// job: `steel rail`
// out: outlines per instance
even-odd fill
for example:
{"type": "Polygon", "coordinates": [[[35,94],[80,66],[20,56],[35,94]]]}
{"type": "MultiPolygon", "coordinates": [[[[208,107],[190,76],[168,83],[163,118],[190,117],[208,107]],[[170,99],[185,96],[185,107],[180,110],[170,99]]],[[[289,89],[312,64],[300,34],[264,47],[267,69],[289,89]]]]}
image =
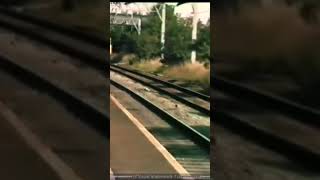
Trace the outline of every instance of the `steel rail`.
{"type": "Polygon", "coordinates": [[[23,66],[15,63],[11,60],[5,57],[0,56],[0,68],[4,71],[10,74],[15,77],[22,82],[29,86],[42,92],[48,93],[49,95],[53,97],[61,103],[68,109],[82,120],[87,124],[93,128],[99,133],[105,137],[110,138],[109,116],[106,114],[98,110],[88,103],[80,99],[71,93],[64,90],[60,87],[38,74],[23,66]]]}
{"type": "Polygon", "coordinates": [[[200,146],[206,151],[210,154],[210,139],[206,137],[188,125],[170,114],[164,110],[163,110],[148,100],[122,85],[110,79],[110,83],[119,89],[120,89],[126,92],[136,99],[138,101],[143,104],[149,109],[172,126],[178,127],[177,130],[184,132],[184,134],[190,138],[194,143],[199,145],[200,146]]]}
{"type": "Polygon", "coordinates": [[[169,92],[165,90],[160,87],[153,85],[138,78],[132,76],[120,70],[113,68],[115,67],[110,67],[110,71],[113,71],[129,78],[144,85],[152,88],[167,95],[176,100],[181,102],[182,103],[207,115],[208,116],[210,116],[210,109],[208,109],[199,105],[195,104],[195,103],[183,98],[182,97],[169,92]]]}
{"type": "MultiPolygon", "coordinates": [[[[25,36],[35,39],[48,45],[58,50],[81,60],[85,63],[104,73],[106,72],[108,66],[108,62],[104,57],[94,54],[86,49],[81,49],[80,47],[76,47],[72,44],[68,44],[64,38],[68,39],[71,37],[78,40],[78,39],[73,37],[79,37],[77,36],[65,36],[67,35],[59,31],[60,38],[52,37],[45,34],[39,33],[38,29],[33,27],[27,27],[22,24],[16,23],[0,18],[0,25],[6,28],[25,36]]],[[[48,27],[38,24],[34,25],[39,27],[51,32],[58,33],[52,30],[48,27]]],[[[15,17],[10,17],[16,19],[25,23],[34,24],[31,22],[24,21],[19,18],[15,17]]],[[[83,43],[88,44],[85,40],[81,40],[83,43]]],[[[98,47],[90,44],[94,49],[98,47]]],[[[105,52],[104,51],[100,46],[101,52],[105,52]]],[[[0,13],[1,15],[1,10],[0,13]]]]}
{"type": "MultiPolygon", "coordinates": [[[[307,165],[311,168],[315,168],[318,169],[313,165],[320,161],[320,156],[316,153],[311,152],[307,149],[296,144],[288,142],[285,140],[273,134],[268,133],[258,129],[255,127],[235,117],[228,115],[228,113],[220,111],[216,109],[212,112],[215,116],[215,122],[224,126],[229,129],[236,132],[249,139],[253,140],[257,143],[265,147],[267,147],[283,154],[291,159],[294,159],[307,165]]],[[[290,113],[299,115],[302,117],[317,117],[315,118],[307,118],[309,122],[316,125],[320,124],[318,120],[312,120],[315,119],[319,119],[320,113],[314,109],[304,106],[298,104],[276,96],[236,83],[217,77],[211,76],[211,86],[218,90],[222,90],[226,92],[237,96],[241,98],[248,98],[252,100],[263,102],[268,105],[281,109],[285,110],[290,113]]],[[[89,37],[91,43],[97,46],[104,47],[104,43],[102,41],[98,42],[100,40],[92,40],[96,38],[89,37]]],[[[70,36],[85,40],[83,33],[70,33],[70,36]]],[[[105,65],[102,61],[96,64],[105,65]]],[[[209,101],[210,97],[204,97],[209,101]]],[[[24,16],[21,12],[19,15],[24,16]]],[[[55,25],[56,26],[54,29],[60,25],[55,25]]],[[[32,23],[36,23],[35,21],[32,23]]]]}
{"type": "Polygon", "coordinates": [[[315,126],[320,127],[320,111],[307,106],[305,106],[287,99],[276,95],[241,84],[233,81],[218,77],[211,76],[212,83],[215,89],[230,95],[243,99],[252,101],[257,102],[262,105],[273,109],[277,111],[283,112],[289,116],[295,117],[295,119],[304,123],[307,123],[315,126]]]}
{"type": "Polygon", "coordinates": [[[181,91],[193,96],[197,97],[208,102],[210,102],[210,96],[205,95],[198,92],[196,92],[186,88],[168,82],[154,77],[146,75],[140,72],[126,68],[112,64],[110,64],[110,67],[115,67],[123,70],[137,75],[151,80],[154,81],[161,83],[169,87],[174,88],[181,91]]]}
{"type": "Polygon", "coordinates": [[[41,26],[49,28],[64,34],[68,34],[70,36],[76,36],[81,39],[90,43],[98,45],[102,47],[107,47],[108,42],[108,38],[97,34],[84,32],[85,31],[80,31],[73,28],[68,27],[48,20],[48,19],[41,17],[43,18],[36,17],[32,15],[16,11],[15,9],[5,7],[1,7],[0,9],[0,13],[2,13],[10,16],[19,19],[41,26]]]}
{"type": "Polygon", "coordinates": [[[273,151],[277,152],[290,160],[291,160],[307,167],[310,169],[318,171],[320,168],[314,165],[320,161],[320,154],[298,144],[289,141],[275,134],[270,133],[247,122],[239,118],[217,108],[213,112],[215,116],[215,122],[216,124],[224,127],[237,134],[239,134],[243,137],[263,147],[273,151]]]}

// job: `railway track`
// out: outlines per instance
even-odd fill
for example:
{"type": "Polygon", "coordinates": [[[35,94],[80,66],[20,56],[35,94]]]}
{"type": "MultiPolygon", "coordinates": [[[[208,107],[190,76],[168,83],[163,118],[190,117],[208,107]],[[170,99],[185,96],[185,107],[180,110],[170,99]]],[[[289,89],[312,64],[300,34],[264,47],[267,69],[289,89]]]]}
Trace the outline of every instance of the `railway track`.
{"type": "MultiPolygon", "coordinates": [[[[244,137],[252,140],[259,145],[277,152],[292,160],[296,161],[301,164],[306,165],[311,168],[314,168],[313,164],[319,160],[319,153],[317,149],[317,138],[319,133],[317,129],[305,125],[305,123],[311,125],[318,122],[317,111],[300,105],[264,92],[260,92],[256,90],[233,82],[218,78],[212,78],[216,88],[213,93],[213,95],[216,99],[216,104],[221,105],[216,107],[215,115],[216,113],[215,119],[218,125],[221,125],[232,131],[242,135],[244,137]],[[238,108],[248,106],[242,101],[252,101],[258,103],[260,103],[263,108],[258,109],[256,104],[250,107],[252,111],[259,111],[263,112],[265,107],[273,109],[268,111],[271,115],[263,118],[258,116],[250,117],[249,118],[242,114],[233,113],[231,108],[230,110],[221,103],[221,97],[224,98],[225,94],[231,94],[232,98],[237,97],[235,101],[227,102],[239,105],[238,108]],[[304,119],[297,119],[297,117],[312,118],[304,122],[304,119]],[[298,138],[293,133],[297,133],[302,136],[298,138]],[[265,122],[258,121],[257,118],[264,119],[265,122]],[[277,118],[277,115],[283,115],[287,117],[283,117],[277,118]],[[280,127],[275,128],[278,124],[280,127]],[[298,123],[293,122],[298,120],[298,123]],[[275,110],[277,113],[273,114],[275,110]]],[[[176,98],[169,92],[158,87],[166,86],[155,78],[154,78],[129,69],[113,65],[111,65],[110,70],[118,73],[144,85],[150,87],[170,96],[183,103],[189,104],[190,101],[181,100],[181,97],[176,98]],[[143,80],[141,79],[150,79],[148,80],[143,80]]],[[[245,111],[250,112],[250,108],[245,111]]],[[[200,109],[198,106],[194,109],[200,109]]],[[[189,106],[194,107],[194,104],[189,106]]]]}
{"type": "Polygon", "coordinates": [[[110,71],[113,71],[129,78],[143,84],[144,85],[152,88],[175,99],[176,100],[189,106],[207,115],[208,116],[210,116],[210,97],[194,91],[184,88],[168,82],[159,79],[154,77],[143,74],[137,71],[131,70],[130,69],[115,65],[111,64],[110,67],[110,71]]]}
{"type": "Polygon", "coordinates": [[[167,123],[168,123],[171,128],[174,135],[170,134],[170,139],[168,139],[166,133],[152,133],[169,151],[188,172],[194,175],[202,174],[204,175],[210,173],[210,160],[209,156],[210,152],[210,106],[209,97],[201,94],[175,85],[150,76],[145,75],[140,73],[120,66],[110,65],[110,81],[113,86],[129,94],[135,99],[145,106],[167,123]],[[173,145],[178,147],[191,140],[194,143],[189,143],[192,148],[188,147],[180,148],[172,148],[173,145]],[[181,116],[181,114],[195,114],[196,117],[201,117],[198,119],[193,117],[181,116]],[[185,108],[189,108],[189,112],[183,112],[179,113],[179,109],[183,109],[185,108]],[[190,156],[190,152],[195,157],[190,156]],[[142,91],[146,91],[146,93],[141,93],[142,91]],[[177,151],[179,151],[186,151],[183,153],[177,151]]]}
{"type": "Polygon", "coordinates": [[[139,94],[127,86],[115,81],[110,80],[111,86],[111,91],[112,95],[127,103],[126,108],[137,117],[140,117],[139,120],[146,128],[168,151],[191,175],[202,175],[207,176],[210,172],[210,140],[182,121],[173,116],[154,103],[139,94]],[[144,115],[139,114],[142,110],[144,115]],[[134,110],[139,108],[139,111],[134,110]],[[130,104],[126,101],[132,102],[130,104]],[[130,100],[127,99],[134,99],[130,100]]]}
{"type": "Polygon", "coordinates": [[[284,155],[300,164],[316,170],[317,168],[312,165],[319,160],[320,156],[319,145],[317,138],[319,135],[318,123],[320,119],[320,113],[316,110],[296,103],[269,93],[258,90],[223,78],[211,77],[216,90],[212,92],[216,105],[215,114],[215,122],[234,131],[242,134],[249,139],[269,149],[271,149],[284,155]]]}
{"type": "MultiPolygon", "coordinates": [[[[62,34],[56,33],[48,28],[43,26],[43,24],[35,24],[27,22],[23,22],[27,19],[22,18],[22,20],[14,15],[14,17],[10,16],[9,18],[5,19],[0,18],[0,22],[7,28],[28,36],[32,39],[37,39],[46,44],[50,45],[58,50],[68,54],[80,60],[94,68],[100,70],[100,74],[101,73],[105,64],[102,57],[100,53],[96,55],[91,54],[90,50],[86,51],[81,51],[81,48],[91,49],[97,51],[103,48],[98,46],[100,45],[94,46],[88,45],[83,43],[79,43],[77,39],[73,40],[69,43],[63,43],[68,41],[64,41],[60,39],[71,39],[62,34]],[[40,29],[45,32],[46,35],[35,33],[40,29]],[[48,36],[49,33],[52,37],[48,36]]],[[[203,148],[199,151],[205,151],[206,156],[208,156],[210,147],[210,140],[206,137],[195,130],[186,124],[180,121],[166,113],[160,109],[155,110],[155,111],[167,120],[171,124],[180,128],[193,140],[203,148]]],[[[104,129],[106,121],[98,121],[101,123],[97,126],[104,129]]],[[[208,171],[210,169],[207,163],[204,170],[202,167],[202,171],[208,171]]],[[[28,74],[36,74],[29,69],[28,74]]],[[[36,79],[33,80],[39,82],[40,78],[36,79]]],[[[105,135],[107,136],[108,131],[104,131],[105,135]]],[[[208,162],[209,164],[209,157],[206,158],[208,162]]],[[[152,108],[156,109],[156,105],[152,108]]],[[[82,41],[84,39],[78,38],[82,41]]],[[[7,15],[1,15],[6,17],[7,15]]],[[[112,84],[116,84],[113,81],[112,84]]],[[[52,87],[56,87],[53,84],[52,87]]],[[[199,170],[195,171],[199,173],[199,170]]],[[[26,69],[23,70],[27,71],[26,69]]]]}
{"type": "Polygon", "coordinates": [[[72,30],[68,30],[63,28],[52,28],[53,26],[60,27],[60,26],[47,22],[40,20],[39,21],[23,18],[21,18],[26,16],[23,16],[18,13],[13,13],[16,11],[6,10],[0,7],[0,23],[2,27],[9,29],[24,36],[34,39],[43,43],[57,50],[67,54],[82,61],[92,67],[99,70],[103,73],[105,73],[107,63],[106,58],[106,52],[104,46],[98,46],[91,42],[95,40],[88,41],[87,39],[89,35],[85,35],[81,36],[72,30]],[[73,36],[70,34],[75,33],[73,36]]]}
{"type": "MultiPolygon", "coordinates": [[[[298,142],[283,135],[280,135],[267,129],[263,129],[261,125],[255,124],[258,121],[248,121],[249,118],[243,115],[228,113],[229,108],[222,108],[220,100],[224,98],[225,102],[232,103],[240,102],[237,107],[242,107],[244,99],[263,104],[263,107],[271,107],[272,112],[281,110],[290,120],[297,121],[304,121],[302,124],[296,124],[296,128],[299,129],[299,126],[303,126],[302,130],[311,130],[303,125],[306,122],[312,125],[318,125],[318,114],[315,110],[295,104],[269,94],[263,93],[256,93],[259,91],[253,91],[244,86],[233,83],[226,80],[222,80],[214,77],[211,77],[216,90],[212,93],[215,100],[218,105],[215,109],[215,122],[219,125],[221,125],[237,133],[242,136],[252,140],[256,143],[264,147],[274,150],[287,157],[311,168],[316,168],[313,164],[319,161],[319,153],[305,144],[301,144],[301,140],[298,142]],[[235,96],[237,101],[232,101],[235,96]],[[225,93],[229,94],[226,99],[225,93]]],[[[9,15],[13,18],[18,18],[22,21],[27,20],[31,20],[33,24],[49,29],[50,25],[51,24],[52,32],[54,29],[62,33],[69,32],[69,35],[74,37],[77,39],[86,40],[93,46],[98,49],[104,49],[104,40],[90,35],[83,35],[81,32],[73,33],[65,28],[58,28],[60,27],[42,20],[32,17],[25,16],[15,12],[10,12],[5,15],[9,15]]],[[[49,40],[45,39],[36,33],[28,33],[24,35],[37,37],[37,39],[45,42],[46,41],[53,46],[61,50],[79,57],[88,57],[82,59],[87,59],[86,63],[100,69],[100,70],[104,72],[106,63],[103,55],[93,58],[89,50],[77,54],[81,48],[71,47],[77,43],[61,46],[62,42],[57,42],[53,39],[49,40]]],[[[23,29],[12,25],[8,22],[0,22],[9,28],[22,33],[29,30],[27,28],[23,29]]],[[[315,135],[317,130],[311,129],[315,135]]],[[[284,120],[280,122],[289,122],[289,120],[284,120]]],[[[110,66],[114,69],[119,68],[114,66],[110,66]]],[[[256,117],[252,119],[258,119],[256,117]]]]}
{"type": "Polygon", "coordinates": [[[156,105],[149,100],[130,89],[119,83],[111,79],[111,84],[127,92],[133,96],[139,101],[151,109],[169,123],[175,126],[177,126],[177,129],[180,129],[184,131],[195,143],[201,145],[209,154],[210,150],[210,141],[207,134],[207,136],[206,136],[193,128],[185,122],[182,121],[184,120],[180,120],[156,105]]]}
{"type": "Polygon", "coordinates": [[[5,15],[1,13],[0,18],[1,35],[0,68],[1,73],[4,73],[9,78],[4,78],[3,85],[9,84],[7,88],[2,88],[2,100],[8,103],[8,107],[16,111],[18,115],[22,117],[23,123],[33,131],[46,146],[56,154],[77,174],[83,179],[104,179],[108,163],[107,159],[108,145],[107,141],[110,137],[109,117],[107,95],[106,90],[105,65],[101,66],[104,56],[104,50],[68,36],[28,22],[5,15]],[[87,81],[90,77],[94,80],[87,81]],[[86,167],[89,163],[91,167],[86,167]],[[11,34],[9,31],[16,32],[11,34]],[[6,98],[5,94],[9,94],[6,98]]]}
{"type": "MultiPolygon", "coordinates": [[[[31,40],[35,39],[40,42],[50,46],[70,56],[67,63],[80,69],[89,69],[83,66],[87,63],[91,69],[87,71],[91,71],[96,76],[98,71],[102,72],[106,65],[102,66],[103,56],[103,50],[77,39],[68,37],[64,34],[58,33],[50,30],[46,27],[38,26],[31,23],[22,21],[22,20],[0,15],[1,26],[31,39],[31,40]],[[98,52],[100,53],[94,54],[89,50],[93,50],[93,52],[98,52]],[[83,51],[82,48],[85,48],[89,51],[83,51]]],[[[53,65],[57,62],[54,60],[45,64],[39,64],[40,60],[29,63],[39,63],[38,65],[33,65],[23,64],[22,60],[20,60],[24,58],[17,56],[14,58],[10,59],[2,56],[2,57],[8,66],[12,67],[19,68],[27,74],[34,74],[34,80],[41,81],[45,80],[50,83],[51,88],[58,87],[65,87],[63,88],[66,92],[66,85],[71,82],[66,81],[60,84],[58,79],[54,79],[54,74],[50,76],[44,71],[41,72],[41,66],[48,68],[47,66],[53,65]],[[11,62],[11,66],[8,63],[11,62]]],[[[88,104],[90,104],[91,108],[94,109],[102,115],[108,120],[109,118],[108,112],[104,110],[105,107],[100,105],[104,103],[97,103],[82,97],[87,94],[80,94],[85,93],[89,94],[89,92],[82,92],[78,91],[81,93],[77,93],[78,99],[82,99],[88,104]]],[[[107,121],[101,121],[99,126],[104,128],[103,131],[107,133],[108,125],[107,121]]],[[[67,87],[70,91],[77,92],[72,89],[72,87],[67,87]]],[[[103,92],[103,88],[99,90],[103,92]]],[[[52,60],[47,59],[46,61],[50,61],[52,60]]],[[[95,97],[91,95],[92,98],[96,98],[95,97]]]]}
{"type": "MultiPolygon", "coordinates": [[[[261,127],[244,120],[243,117],[239,117],[228,112],[229,109],[224,109],[216,107],[215,110],[215,122],[217,122],[216,126],[221,132],[221,129],[230,130],[236,133],[260,146],[270,150],[274,151],[284,157],[292,161],[298,162],[298,164],[303,165],[311,169],[318,169],[312,167],[319,155],[311,149],[295,142],[293,139],[289,139],[282,136],[275,131],[268,131],[269,126],[265,129],[261,127]]],[[[130,70],[127,72],[119,71],[116,70],[115,72],[132,79],[137,83],[141,82],[143,78],[136,77],[142,73],[137,73],[136,76],[131,77],[128,72],[134,72],[130,70]],[[134,80],[139,79],[136,81],[134,80]]],[[[215,98],[219,97],[222,92],[216,90],[213,92],[215,98]]],[[[290,128],[295,128],[293,131],[301,128],[299,127],[288,126],[287,131],[289,127],[290,128]]],[[[315,130],[305,129],[308,133],[312,131],[317,135],[315,130]]],[[[157,89],[152,86],[148,86],[148,83],[141,83],[151,88],[157,89]]],[[[112,71],[118,67],[113,66],[109,69],[112,71]]],[[[217,99],[216,103],[221,105],[220,99],[217,99]]],[[[310,140],[316,142],[316,139],[310,140]]],[[[119,68],[124,70],[127,68],[119,68]]],[[[165,85],[157,85],[161,87],[165,85]]],[[[236,104],[236,102],[228,102],[232,103],[236,104]]],[[[220,140],[223,141],[223,139],[220,140]]]]}
{"type": "MultiPolygon", "coordinates": [[[[318,129],[312,128],[314,127],[305,126],[305,123],[310,125],[316,123],[319,118],[316,110],[306,107],[300,105],[264,92],[260,92],[254,89],[223,79],[211,77],[212,78],[216,88],[212,94],[216,99],[216,104],[221,105],[216,107],[215,118],[217,124],[222,126],[247,138],[252,140],[256,143],[269,149],[271,149],[283,155],[292,160],[297,161],[302,164],[307,165],[314,168],[313,164],[319,159],[319,153],[317,150],[317,146],[318,129]],[[236,100],[228,102],[238,105],[239,109],[247,105],[244,103],[238,103],[236,102],[251,101],[261,104],[262,109],[257,110],[257,105],[250,106],[252,111],[264,111],[264,108],[271,108],[270,115],[269,117],[265,117],[263,122],[256,120],[259,118],[263,119],[262,116],[249,117],[249,118],[241,114],[231,112],[233,111],[220,102],[226,95],[232,94],[232,98],[237,97],[236,100]],[[280,115],[288,116],[283,118],[277,118],[277,116],[280,111],[280,115]],[[313,119],[307,119],[304,123],[304,119],[298,119],[297,117],[311,118],[313,119]],[[300,133],[301,137],[298,139],[294,133],[300,133]],[[276,110],[277,114],[271,114],[276,110]],[[268,124],[270,120],[273,126],[268,124]],[[280,127],[275,128],[278,124],[280,127]],[[298,120],[298,123],[293,122],[298,120]]],[[[145,85],[164,93],[174,98],[174,95],[169,92],[158,87],[166,86],[162,84],[157,87],[153,85],[162,82],[154,78],[129,69],[113,65],[111,65],[110,70],[119,73],[145,85]],[[145,81],[141,79],[149,79],[157,82],[145,81]]],[[[179,98],[177,100],[183,103],[189,104],[190,101],[187,103],[179,98]]],[[[245,110],[250,114],[250,109],[245,110]]],[[[200,109],[199,107],[194,109],[200,109]]]]}
{"type": "Polygon", "coordinates": [[[75,93],[58,84],[50,79],[45,78],[39,72],[35,72],[23,65],[15,63],[15,60],[8,58],[1,54],[0,59],[0,65],[1,81],[3,86],[1,89],[1,101],[4,101],[6,105],[17,113],[22,122],[34,132],[48,148],[56,154],[82,179],[102,179],[107,164],[102,157],[105,157],[105,152],[107,149],[107,139],[109,135],[108,120],[108,116],[103,112],[94,107],[91,103],[80,97],[75,93]],[[91,168],[84,168],[86,164],[92,164],[91,168]],[[81,156],[81,153],[85,153],[89,156],[81,156]]]}
{"type": "Polygon", "coordinates": [[[173,103],[180,108],[182,108],[181,103],[193,108],[201,113],[208,118],[204,119],[200,119],[203,121],[207,121],[205,132],[198,131],[196,127],[192,127],[192,122],[191,124],[185,121],[176,117],[169,112],[165,110],[164,111],[165,107],[161,108],[159,104],[158,105],[154,104],[146,97],[138,93],[138,91],[133,89],[129,89],[127,84],[127,88],[120,84],[126,84],[127,83],[123,81],[119,83],[121,80],[118,77],[119,82],[118,82],[111,77],[111,83],[116,86],[126,91],[131,94],[135,97],[141,102],[152,109],[159,114],[165,119],[168,119],[168,122],[175,125],[180,129],[182,129],[193,139],[195,143],[199,144],[205,148],[209,153],[210,149],[210,139],[209,141],[210,133],[210,103],[206,100],[206,96],[180,87],[178,88],[174,85],[166,82],[165,85],[161,80],[148,76],[142,74],[119,66],[111,65],[110,71],[118,74],[132,80],[136,83],[141,83],[142,86],[148,87],[158,91],[157,98],[160,98],[160,94],[167,95],[166,100],[171,98],[178,102],[173,103]],[[198,97],[191,96],[197,93],[198,97]]]}
{"type": "Polygon", "coordinates": [[[108,137],[109,133],[108,134],[109,129],[106,120],[108,121],[109,117],[104,113],[95,108],[90,104],[77,97],[73,94],[67,91],[55,84],[26,68],[18,64],[14,63],[14,61],[0,56],[1,69],[12,75],[22,81],[26,84],[34,88],[47,92],[62,103],[65,104],[68,109],[74,113],[78,113],[77,115],[86,118],[85,122],[89,125],[97,130],[102,136],[108,137]],[[91,116],[93,119],[88,120],[91,116]]]}

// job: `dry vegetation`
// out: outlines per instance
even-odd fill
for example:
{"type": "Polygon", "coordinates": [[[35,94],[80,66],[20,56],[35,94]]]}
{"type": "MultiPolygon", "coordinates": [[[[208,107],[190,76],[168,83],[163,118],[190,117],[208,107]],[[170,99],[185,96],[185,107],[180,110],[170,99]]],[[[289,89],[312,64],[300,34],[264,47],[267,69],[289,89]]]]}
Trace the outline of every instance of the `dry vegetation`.
{"type": "Polygon", "coordinates": [[[210,67],[205,67],[202,63],[198,63],[193,64],[188,63],[186,64],[176,66],[169,68],[168,69],[164,71],[164,74],[169,77],[171,77],[175,79],[190,81],[201,82],[199,83],[210,85],[210,67]]]}
{"type": "Polygon", "coordinates": [[[162,69],[163,66],[161,62],[160,63],[160,58],[156,58],[158,59],[153,59],[146,61],[147,60],[139,62],[133,64],[132,66],[137,69],[141,70],[148,73],[152,73],[157,72],[162,69]]]}
{"type": "Polygon", "coordinates": [[[188,84],[198,85],[200,87],[205,91],[209,90],[210,86],[210,65],[206,67],[203,63],[197,62],[193,64],[189,63],[182,64],[174,66],[164,66],[160,61],[160,59],[151,59],[153,60],[148,60],[137,62],[136,62],[131,66],[134,68],[144,72],[151,73],[161,74],[166,77],[172,79],[179,80],[187,83],[188,84]]]}

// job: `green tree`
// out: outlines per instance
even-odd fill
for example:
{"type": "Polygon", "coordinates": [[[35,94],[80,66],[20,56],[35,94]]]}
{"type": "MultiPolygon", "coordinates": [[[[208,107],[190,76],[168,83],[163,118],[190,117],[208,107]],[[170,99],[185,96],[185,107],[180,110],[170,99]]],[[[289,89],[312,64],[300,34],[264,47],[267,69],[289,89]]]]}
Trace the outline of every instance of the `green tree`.
{"type": "Polygon", "coordinates": [[[174,14],[174,7],[172,6],[168,6],[167,9],[166,37],[165,42],[165,58],[167,63],[173,64],[182,62],[190,58],[191,49],[191,45],[192,41],[191,36],[192,29],[189,21],[178,17],[174,14]]]}
{"type": "Polygon", "coordinates": [[[134,34],[135,32],[130,28],[132,27],[124,26],[111,26],[110,30],[111,34],[111,38],[114,51],[120,52],[131,53],[135,53],[137,50],[137,43],[135,37],[134,39],[134,34]]]}
{"type": "Polygon", "coordinates": [[[135,36],[137,41],[137,54],[139,58],[148,59],[152,58],[157,57],[161,54],[160,50],[161,46],[160,39],[160,33],[161,21],[156,12],[156,7],[159,8],[159,4],[158,6],[153,7],[151,12],[142,23],[142,31],[140,36],[135,36]]]}
{"type": "Polygon", "coordinates": [[[203,61],[208,62],[210,57],[211,36],[210,29],[210,19],[207,24],[203,24],[199,22],[198,29],[198,36],[197,40],[195,44],[195,48],[197,52],[197,58],[199,61],[203,61]]]}

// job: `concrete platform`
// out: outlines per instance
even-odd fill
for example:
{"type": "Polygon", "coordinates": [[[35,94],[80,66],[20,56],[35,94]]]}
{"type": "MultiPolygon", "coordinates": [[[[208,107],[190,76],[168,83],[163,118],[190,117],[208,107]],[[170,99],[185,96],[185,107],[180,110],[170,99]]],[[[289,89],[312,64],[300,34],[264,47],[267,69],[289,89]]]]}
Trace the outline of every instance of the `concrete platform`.
{"type": "Polygon", "coordinates": [[[144,130],[137,126],[119,107],[119,105],[110,98],[110,115],[111,119],[110,124],[110,166],[112,170],[115,175],[129,174],[133,175],[142,174],[152,175],[153,174],[161,174],[166,175],[170,174],[179,175],[179,164],[173,160],[173,161],[168,160],[165,153],[161,152],[157,146],[152,143],[148,137],[144,134],[144,130]]]}
{"type": "MultiPolygon", "coordinates": [[[[50,180],[54,180],[63,179],[53,166],[51,166],[41,155],[41,153],[46,154],[48,158],[52,158],[50,153],[43,153],[47,150],[42,146],[40,147],[39,145],[32,136],[18,120],[13,113],[6,109],[0,101],[0,157],[1,161],[0,168],[0,179],[13,180],[18,180],[22,179],[27,180],[44,180],[42,179],[50,180]],[[20,129],[16,129],[17,126],[20,129]]],[[[53,158],[53,163],[56,162],[53,158]]]]}

